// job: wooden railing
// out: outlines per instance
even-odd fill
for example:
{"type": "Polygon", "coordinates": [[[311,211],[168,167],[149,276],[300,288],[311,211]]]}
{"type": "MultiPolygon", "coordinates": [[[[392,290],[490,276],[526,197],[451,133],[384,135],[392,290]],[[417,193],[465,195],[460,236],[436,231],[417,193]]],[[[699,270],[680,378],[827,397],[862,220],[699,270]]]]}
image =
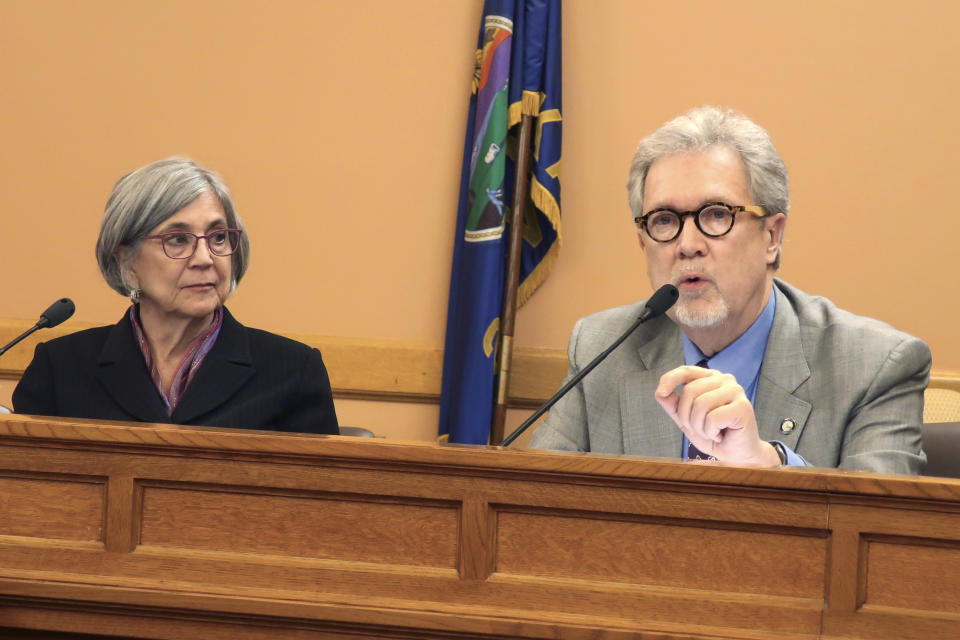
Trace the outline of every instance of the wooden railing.
{"type": "MultiPolygon", "coordinates": [[[[408,342],[286,334],[290,337],[320,349],[327,367],[335,396],[341,398],[382,401],[439,403],[442,373],[443,347],[408,342]]],[[[514,351],[507,404],[515,408],[537,408],[559,388],[567,368],[566,350],[519,348],[514,351]]],[[[0,358],[0,380],[17,380],[31,360],[35,343],[93,326],[93,324],[72,321],[54,329],[36,333],[0,358]]],[[[33,325],[27,320],[0,320],[0,344],[4,344],[33,325]]],[[[931,375],[930,387],[960,390],[960,373],[937,371],[931,375]]]]}

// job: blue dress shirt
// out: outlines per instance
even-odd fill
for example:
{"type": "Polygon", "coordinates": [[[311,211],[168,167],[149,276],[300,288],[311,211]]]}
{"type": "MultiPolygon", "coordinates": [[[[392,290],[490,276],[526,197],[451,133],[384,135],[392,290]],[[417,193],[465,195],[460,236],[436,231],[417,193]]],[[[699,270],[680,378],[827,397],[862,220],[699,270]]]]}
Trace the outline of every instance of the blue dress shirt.
{"type": "MultiPolygon", "coordinates": [[[[750,327],[735,341],[708,359],[685,334],[681,332],[685,363],[692,366],[706,359],[708,368],[733,375],[745,392],[752,406],[755,401],[760,371],[767,343],[774,319],[776,304],[776,294],[772,290],[769,300],[762,312],[750,327]]],[[[796,466],[806,466],[806,462],[788,447],[780,442],[787,454],[787,465],[796,466]]],[[[682,445],[682,457],[687,460],[688,440],[684,435],[682,445]]]]}

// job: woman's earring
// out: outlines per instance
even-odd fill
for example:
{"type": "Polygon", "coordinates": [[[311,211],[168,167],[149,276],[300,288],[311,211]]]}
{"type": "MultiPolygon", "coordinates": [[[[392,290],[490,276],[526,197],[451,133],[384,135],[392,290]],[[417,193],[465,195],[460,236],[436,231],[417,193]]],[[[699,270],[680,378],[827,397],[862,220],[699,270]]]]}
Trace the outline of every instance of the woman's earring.
{"type": "Polygon", "coordinates": [[[130,290],[129,296],[132,302],[135,304],[139,303],[140,299],[142,295],[142,290],[138,287],[130,290]]]}

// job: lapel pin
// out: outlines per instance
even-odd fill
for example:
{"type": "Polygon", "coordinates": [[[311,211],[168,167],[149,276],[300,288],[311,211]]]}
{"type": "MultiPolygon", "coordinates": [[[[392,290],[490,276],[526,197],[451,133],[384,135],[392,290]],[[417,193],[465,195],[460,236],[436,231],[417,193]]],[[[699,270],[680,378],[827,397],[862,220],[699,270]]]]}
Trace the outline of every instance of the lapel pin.
{"type": "Polygon", "coordinates": [[[796,425],[796,423],[791,419],[784,419],[780,426],[780,431],[785,434],[787,434],[793,431],[796,425]]]}

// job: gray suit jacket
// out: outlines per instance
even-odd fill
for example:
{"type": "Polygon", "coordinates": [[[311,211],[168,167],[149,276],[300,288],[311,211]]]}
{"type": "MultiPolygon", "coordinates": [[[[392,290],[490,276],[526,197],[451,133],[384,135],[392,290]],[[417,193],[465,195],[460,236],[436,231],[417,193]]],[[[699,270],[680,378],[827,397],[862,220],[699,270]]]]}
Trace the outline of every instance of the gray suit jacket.
{"type": "MultiPolygon", "coordinates": [[[[775,280],[776,312],[761,369],[754,408],[761,438],[783,442],[813,465],[871,470],[883,473],[922,473],[926,459],[921,446],[923,393],[928,381],[932,355],[926,344],[879,321],[847,313],[822,297],[811,296],[779,280],[775,280]],[[783,429],[786,419],[794,423],[792,430],[783,429]]],[[[682,433],[653,397],[660,376],[684,363],[680,329],[663,315],[642,326],[553,408],[530,441],[533,448],[584,451],[675,458],[681,457],[682,433]]],[[[637,318],[645,302],[599,312],[577,322],[570,339],[568,380],[607,347],[637,318]]]]}

